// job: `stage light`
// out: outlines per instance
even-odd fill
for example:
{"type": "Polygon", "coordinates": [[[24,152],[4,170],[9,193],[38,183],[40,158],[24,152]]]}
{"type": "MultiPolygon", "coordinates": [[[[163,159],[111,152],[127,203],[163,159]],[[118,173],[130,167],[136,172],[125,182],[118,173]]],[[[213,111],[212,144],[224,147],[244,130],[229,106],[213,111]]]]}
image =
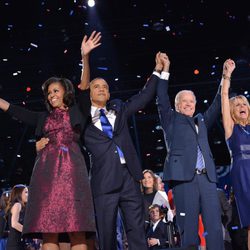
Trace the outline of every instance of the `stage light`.
{"type": "Polygon", "coordinates": [[[154,128],[157,130],[161,130],[163,128],[159,125],[158,125],[154,128]]]}
{"type": "Polygon", "coordinates": [[[26,92],[30,92],[31,91],[31,87],[26,87],[26,92]]]}
{"type": "Polygon", "coordinates": [[[244,91],[244,94],[247,95],[248,93],[248,91],[244,91]]]}
{"type": "Polygon", "coordinates": [[[195,69],[194,72],[195,75],[198,75],[199,74],[199,70],[197,69],[195,69]]]}
{"type": "Polygon", "coordinates": [[[30,43],[31,46],[37,48],[38,48],[38,45],[34,43],[30,43]]]}
{"type": "Polygon", "coordinates": [[[94,7],[95,5],[95,1],[93,0],[88,0],[88,6],[90,7],[94,7]]]}

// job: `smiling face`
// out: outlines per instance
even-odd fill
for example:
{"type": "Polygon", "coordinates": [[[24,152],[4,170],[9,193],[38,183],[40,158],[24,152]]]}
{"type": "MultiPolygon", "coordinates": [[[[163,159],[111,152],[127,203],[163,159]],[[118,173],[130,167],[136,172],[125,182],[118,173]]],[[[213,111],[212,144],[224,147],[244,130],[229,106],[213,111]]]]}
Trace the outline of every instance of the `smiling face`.
{"type": "Polygon", "coordinates": [[[247,101],[246,97],[242,96],[237,96],[230,99],[230,105],[231,113],[233,120],[237,123],[244,125],[248,124],[250,119],[250,109],[248,101],[247,101]]]}
{"type": "Polygon", "coordinates": [[[148,188],[153,189],[154,185],[154,179],[152,175],[150,174],[152,173],[146,172],[143,174],[144,179],[143,177],[142,182],[142,184],[144,188],[148,188]]]}
{"type": "Polygon", "coordinates": [[[196,103],[196,99],[192,91],[187,90],[183,90],[178,93],[175,98],[175,105],[176,111],[182,114],[192,117],[195,111],[196,103]]]}
{"type": "Polygon", "coordinates": [[[90,93],[91,101],[92,105],[99,108],[102,108],[107,105],[106,104],[110,97],[109,88],[108,84],[107,83],[104,79],[100,78],[97,78],[93,80],[90,85],[90,93]]]}
{"type": "Polygon", "coordinates": [[[50,104],[52,108],[57,108],[64,109],[65,107],[64,100],[63,102],[65,91],[62,85],[58,82],[53,82],[55,83],[51,83],[48,87],[48,92],[47,97],[48,101],[50,104]]]}

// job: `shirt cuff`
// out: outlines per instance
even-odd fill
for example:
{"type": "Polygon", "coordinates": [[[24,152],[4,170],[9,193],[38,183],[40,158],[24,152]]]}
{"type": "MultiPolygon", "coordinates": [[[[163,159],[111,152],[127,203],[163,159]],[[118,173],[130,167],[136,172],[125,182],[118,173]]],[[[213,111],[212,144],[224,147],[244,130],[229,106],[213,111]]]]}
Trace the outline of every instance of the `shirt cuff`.
{"type": "Polygon", "coordinates": [[[160,240],[158,238],[157,241],[158,246],[160,246],[160,240]]]}
{"type": "Polygon", "coordinates": [[[164,80],[169,80],[170,73],[168,72],[162,71],[161,74],[160,78],[164,80]]]}
{"type": "Polygon", "coordinates": [[[154,70],[153,74],[160,78],[161,76],[161,74],[159,72],[155,71],[154,70]]]}

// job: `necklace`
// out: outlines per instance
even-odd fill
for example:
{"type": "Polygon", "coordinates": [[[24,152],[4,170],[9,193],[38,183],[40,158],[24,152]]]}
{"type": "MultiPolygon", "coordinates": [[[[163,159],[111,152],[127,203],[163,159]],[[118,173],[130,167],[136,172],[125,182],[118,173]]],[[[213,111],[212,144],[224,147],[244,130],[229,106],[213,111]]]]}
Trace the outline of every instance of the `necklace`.
{"type": "Polygon", "coordinates": [[[239,125],[245,134],[246,133],[248,135],[250,135],[250,132],[245,129],[242,125],[239,125]]]}

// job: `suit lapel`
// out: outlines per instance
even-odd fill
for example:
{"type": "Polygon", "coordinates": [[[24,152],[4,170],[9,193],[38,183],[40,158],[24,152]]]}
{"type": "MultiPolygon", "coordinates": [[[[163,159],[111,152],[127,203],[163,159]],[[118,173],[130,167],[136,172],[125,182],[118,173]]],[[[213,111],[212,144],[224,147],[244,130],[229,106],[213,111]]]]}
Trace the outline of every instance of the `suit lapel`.
{"type": "Polygon", "coordinates": [[[118,123],[120,119],[121,112],[116,112],[116,117],[114,126],[114,130],[113,132],[114,134],[117,130],[118,123]]]}
{"type": "Polygon", "coordinates": [[[199,127],[198,131],[198,135],[200,135],[201,130],[203,129],[204,123],[204,118],[200,115],[195,116],[197,117],[198,123],[198,129],[199,127]]]}
{"type": "Polygon", "coordinates": [[[194,118],[192,117],[185,116],[188,121],[195,132],[197,135],[196,126],[195,128],[194,118]]]}
{"type": "Polygon", "coordinates": [[[91,122],[90,126],[89,124],[89,129],[93,132],[101,136],[103,136],[109,138],[106,133],[105,133],[101,130],[98,128],[91,122]]]}
{"type": "MultiPolygon", "coordinates": [[[[119,118],[121,114],[120,109],[120,105],[118,105],[118,103],[114,101],[109,102],[106,107],[108,111],[111,110],[115,111],[116,118],[115,121],[113,133],[114,134],[117,128],[119,120],[119,118]]],[[[94,132],[100,134],[98,135],[104,136],[109,138],[104,132],[95,126],[92,122],[92,117],[91,120],[91,124],[89,125],[89,129],[94,132]]]]}
{"type": "Polygon", "coordinates": [[[121,112],[120,111],[120,105],[118,105],[118,101],[117,103],[114,99],[114,101],[109,102],[107,106],[107,110],[111,110],[115,111],[115,113],[116,117],[114,126],[113,133],[114,134],[117,129],[118,123],[120,119],[121,112]]]}

